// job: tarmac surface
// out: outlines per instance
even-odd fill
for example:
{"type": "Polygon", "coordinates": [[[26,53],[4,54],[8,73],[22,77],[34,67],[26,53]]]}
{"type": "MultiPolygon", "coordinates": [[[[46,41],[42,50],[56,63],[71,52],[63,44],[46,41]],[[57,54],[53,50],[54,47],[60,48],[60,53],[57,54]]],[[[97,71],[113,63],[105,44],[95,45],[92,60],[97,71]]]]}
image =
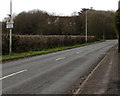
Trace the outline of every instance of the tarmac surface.
{"type": "Polygon", "coordinates": [[[120,53],[118,53],[118,46],[116,46],[112,48],[106,55],[99,64],[99,65],[89,78],[85,83],[82,88],[81,88],[77,94],[105,94],[109,96],[110,95],[118,95],[116,96],[120,95],[120,53]]]}
{"type": "MultiPolygon", "coordinates": [[[[95,68],[101,60],[111,48],[117,44],[117,40],[108,40],[108,41],[97,44],[71,49],[53,53],[48,54],[44,55],[36,56],[19,60],[8,62],[10,63],[4,63],[2,67],[3,72],[2,77],[0,80],[2,80],[3,90],[2,89],[3,94],[68,94],[68,93],[72,94],[75,89],[85,80],[86,76],[90,73],[93,68],[95,68]]],[[[111,92],[115,90],[110,89],[112,85],[110,84],[114,83],[115,89],[118,83],[116,74],[118,73],[117,69],[115,69],[118,65],[116,61],[118,61],[113,58],[116,57],[116,52],[113,51],[108,54],[107,58],[109,58],[105,61],[109,63],[107,63],[101,64],[101,67],[99,71],[94,73],[98,74],[94,76],[94,82],[86,85],[92,85],[84,88],[86,90],[82,92],[85,93],[92,94],[90,90],[90,89],[94,89],[97,90],[93,93],[102,93],[106,91],[110,93],[111,92]],[[109,90],[106,90],[106,87],[110,78],[111,77],[112,83],[109,84],[109,90]],[[109,72],[114,73],[109,76],[108,77],[109,72]],[[104,74],[107,78],[104,80],[103,78],[104,74]],[[102,87],[100,86],[100,88],[96,87],[98,85],[103,85],[102,87]],[[115,73],[111,71],[114,69],[115,73]],[[107,75],[105,75],[105,74],[107,71],[107,75]],[[101,89],[100,91],[97,89],[101,89]],[[102,84],[101,82],[102,79],[102,84]]],[[[115,95],[116,93],[118,91],[115,91],[115,95]]]]}

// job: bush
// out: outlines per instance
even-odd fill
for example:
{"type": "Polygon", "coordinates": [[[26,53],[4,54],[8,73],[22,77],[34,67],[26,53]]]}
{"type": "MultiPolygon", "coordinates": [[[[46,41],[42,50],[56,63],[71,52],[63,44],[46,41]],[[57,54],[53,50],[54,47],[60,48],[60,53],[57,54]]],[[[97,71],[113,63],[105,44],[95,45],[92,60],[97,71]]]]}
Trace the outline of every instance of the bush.
{"type": "MultiPolygon", "coordinates": [[[[2,35],[2,54],[4,55],[9,53],[9,35],[2,35]]],[[[19,50],[17,46],[18,46],[19,42],[19,36],[14,36],[13,34],[12,39],[12,51],[14,52],[18,52],[19,50]]]]}

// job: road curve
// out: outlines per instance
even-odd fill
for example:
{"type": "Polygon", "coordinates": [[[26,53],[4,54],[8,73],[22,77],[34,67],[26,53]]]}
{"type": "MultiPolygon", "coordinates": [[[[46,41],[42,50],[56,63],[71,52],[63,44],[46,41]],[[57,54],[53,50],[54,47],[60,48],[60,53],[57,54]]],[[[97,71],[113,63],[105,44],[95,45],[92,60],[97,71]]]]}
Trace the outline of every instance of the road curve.
{"type": "Polygon", "coordinates": [[[44,55],[41,55],[28,58],[10,62],[8,63],[4,63],[2,67],[2,74],[3,74],[2,78],[0,78],[2,81],[3,91],[2,89],[3,94],[64,94],[68,92],[70,90],[71,86],[73,86],[78,79],[84,76],[90,72],[90,70],[98,64],[98,63],[103,57],[113,46],[117,44],[117,40],[108,40],[108,41],[97,44],[90,45],[82,47],[71,49],[63,51],[56,52],[44,55]]]}

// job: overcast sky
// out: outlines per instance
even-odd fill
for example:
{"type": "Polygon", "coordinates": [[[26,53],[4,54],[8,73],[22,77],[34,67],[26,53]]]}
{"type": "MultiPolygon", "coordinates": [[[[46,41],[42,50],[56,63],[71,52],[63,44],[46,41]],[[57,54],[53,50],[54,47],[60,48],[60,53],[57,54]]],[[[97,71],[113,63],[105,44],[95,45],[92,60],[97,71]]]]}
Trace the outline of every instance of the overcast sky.
{"type": "MultiPolygon", "coordinates": [[[[112,10],[116,11],[118,7],[118,0],[12,0],[13,4],[13,13],[17,14],[23,11],[26,11],[36,9],[47,11],[49,13],[56,13],[58,15],[71,15],[74,11],[78,12],[82,9],[80,8],[88,8],[93,7],[93,9],[98,10],[112,10]]],[[[9,10],[10,4],[10,0],[1,0],[0,5],[0,21],[10,13],[9,10]]]]}

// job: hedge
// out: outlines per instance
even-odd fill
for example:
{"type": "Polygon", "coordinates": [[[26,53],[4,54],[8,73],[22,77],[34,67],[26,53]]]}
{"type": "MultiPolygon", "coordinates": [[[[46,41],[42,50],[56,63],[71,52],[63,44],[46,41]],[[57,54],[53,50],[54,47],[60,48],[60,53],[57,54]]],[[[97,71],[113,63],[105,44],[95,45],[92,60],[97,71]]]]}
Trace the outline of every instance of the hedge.
{"type": "MultiPolygon", "coordinates": [[[[77,35],[79,36],[67,35],[13,35],[12,38],[12,52],[15,53],[20,53],[30,51],[35,51],[40,50],[38,51],[43,50],[57,47],[64,46],[69,46],[77,44],[81,44],[85,43],[85,36],[81,36],[77,35]]],[[[4,55],[9,53],[9,35],[2,35],[2,54],[4,55]]],[[[88,38],[88,42],[91,42],[96,41],[96,38],[93,36],[89,36],[88,38]]]]}

